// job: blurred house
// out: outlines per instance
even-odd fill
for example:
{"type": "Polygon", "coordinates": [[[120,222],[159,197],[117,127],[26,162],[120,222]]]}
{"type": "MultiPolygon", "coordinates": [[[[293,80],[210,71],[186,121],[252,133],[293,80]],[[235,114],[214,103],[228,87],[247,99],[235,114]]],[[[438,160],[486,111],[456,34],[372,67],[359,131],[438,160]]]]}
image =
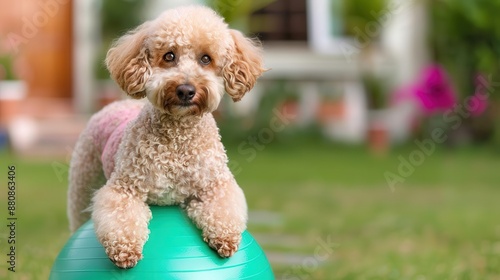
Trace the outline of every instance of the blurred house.
{"type": "MultiPolygon", "coordinates": [[[[416,1],[396,0],[388,1],[389,5],[381,11],[377,12],[379,17],[364,23],[356,23],[359,31],[352,34],[345,34],[346,15],[342,13],[344,0],[282,0],[266,1],[255,1],[255,9],[250,10],[249,17],[246,21],[234,20],[231,24],[251,34],[257,35],[264,44],[266,66],[271,69],[263,77],[251,94],[235,105],[233,110],[235,114],[252,116],[258,112],[259,101],[267,90],[276,81],[285,81],[295,88],[300,97],[296,105],[299,125],[307,125],[313,122],[318,122],[323,126],[326,135],[337,141],[361,143],[370,139],[370,130],[383,130],[385,142],[379,145],[387,145],[391,142],[401,142],[409,137],[414,108],[408,104],[389,110],[382,108],[370,108],[370,102],[363,79],[365,75],[373,75],[390,83],[383,98],[388,99],[391,90],[414,79],[420,70],[428,62],[425,38],[426,23],[425,5],[416,1]]],[[[213,1],[222,13],[232,15],[231,10],[244,8],[237,1],[230,5],[231,1],[213,1]]],[[[153,1],[152,17],[164,8],[173,7],[172,2],[153,1]]],[[[201,3],[195,0],[179,0],[173,5],[201,3]]],[[[374,7],[368,5],[370,16],[375,13],[374,7]]]]}
{"type": "MultiPolygon", "coordinates": [[[[299,126],[319,122],[328,136],[339,141],[365,142],[376,118],[376,128],[383,127],[386,134],[381,137],[387,141],[407,138],[407,120],[403,117],[392,117],[390,112],[371,114],[363,77],[367,73],[389,80],[392,87],[411,79],[427,59],[424,45],[425,29],[425,10],[422,4],[401,0],[392,0],[390,6],[358,33],[346,34],[342,31],[348,21],[341,12],[343,0],[264,0],[252,2],[213,0],[148,0],[143,19],[155,17],[164,9],[186,4],[210,3],[225,16],[233,16],[232,25],[248,33],[257,34],[264,44],[266,66],[272,70],[266,72],[258,86],[230,110],[236,114],[251,116],[258,111],[259,100],[276,81],[285,82],[295,89],[299,97],[295,105],[299,126]],[[244,18],[241,11],[247,12],[244,18]]],[[[95,77],[95,61],[102,43],[100,26],[101,0],[34,0],[14,1],[0,0],[0,55],[4,69],[0,71],[0,127],[8,127],[14,147],[32,153],[44,151],[51,153],[63,150],[65,146],[71,146],[85,122],[85,116],[102,106],[102,98],[112,92],[111,96],[119,96],[119,90],[110,82],[97,81],[95,77]]],[[[398,116],[412,114],[407,110],[398,108],[398,116]]]]}
{"type": "Polygon", "coordinates": [[[11,138],[16,138],[15,144],[23,148],[27,148],[36,142],[50,142],[52,146],[66,142],[65,138],[72,137],[74,124],[70,122],[61,122],[64,118],[72,116],[73,108],[72,104],[73,66],[72,62],[73,34],[72,24],[73,20],[72,1],[46,1],[36,0],[14,1],[0,0],[0,56],[2,60],[0,71],[5,74],[0,76],[0,126],[9,128],[11,138]],[[61,133],[56,133],[59,137],[49,135],[64,128],[61,133]],[[54,128],[53,121],[58,123],[54,128]]]}

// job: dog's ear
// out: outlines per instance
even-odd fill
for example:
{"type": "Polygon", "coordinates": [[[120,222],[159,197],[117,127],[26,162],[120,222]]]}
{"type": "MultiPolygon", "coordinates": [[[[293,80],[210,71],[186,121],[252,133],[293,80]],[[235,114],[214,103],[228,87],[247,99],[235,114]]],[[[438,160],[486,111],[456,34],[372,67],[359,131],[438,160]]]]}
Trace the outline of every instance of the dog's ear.
{"type": "Polygon", "coordinates": [[[228,62],[223,71],[223,75],[225,83],[225,89],[235,102],[240,100],[246,93],[252,89],[257,79],[266,70],[263,68],[262,55],[262,48],[257,42],[245,37],[241,32],[234,30],[230,30],[230,32],[234,42],[233,51],[228,53],[228,62]]]}
{"type": "Polygon", "coordinates": [[[137,99],[145,97],[145,84],[151,74],[151,67],[148,60],[149,53],[145,43],[148,37],[147,28],[150,22],[146,22],[135,29],[129,32],[117,40],[110,49],[107,54],[105,62],[111,76],[124,91],[130,96],[137,99]]]}

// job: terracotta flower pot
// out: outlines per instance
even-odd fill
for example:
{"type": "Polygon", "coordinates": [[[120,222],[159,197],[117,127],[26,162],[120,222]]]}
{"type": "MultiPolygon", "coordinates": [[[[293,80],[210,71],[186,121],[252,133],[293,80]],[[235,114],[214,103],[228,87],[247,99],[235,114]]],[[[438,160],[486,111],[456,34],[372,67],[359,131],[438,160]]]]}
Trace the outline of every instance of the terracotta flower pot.
{"type": "Polygon", "coordinates": [[[383,124],[376,122],[370,124],[370,126],[368,129],[368,142],[370,151],[376,155],[384,155],[388,153],[389,149],[389,134],[387,128],[383,124]]]}

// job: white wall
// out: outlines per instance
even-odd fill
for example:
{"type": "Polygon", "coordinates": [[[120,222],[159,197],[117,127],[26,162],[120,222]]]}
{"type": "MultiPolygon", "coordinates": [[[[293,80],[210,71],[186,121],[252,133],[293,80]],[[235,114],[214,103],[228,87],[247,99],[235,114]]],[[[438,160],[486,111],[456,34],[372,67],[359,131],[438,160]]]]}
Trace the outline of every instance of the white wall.
{"type": "Polygon", "coordinates": [[[80,113],[91,113],[95,108],[97,95],[95,85],[94,72],[94,65],[100,44],[100,21],[101,5],[99,0],[75,0],[73,4],[73,31],[74,36],[73,51],[73,82],[74,104],[75,109],[80,113]]]}
{"type": "Polygon", "coordinates": [[[146,17],[151,19],[156,17],[164,11],[168,9],[184,5],[197,4],[202,4],[205,2],[202,0],[167,0],[169,1],[163,0],[152,0],[147,2],[150,3],[146,9],[146,17]]]}
{"type": "Polygon", "coordinates": [[[406,84],[412,82],[418,75],[420,71],[429,61],[429,56],[426,44],[426,38],[427,20],[425,1],[413,0],[391,0],[392,6],[392,12],[382,35],[382,45],[387,54],[392,58],[396,65],[395,80],[396,85],[406,84]]]}

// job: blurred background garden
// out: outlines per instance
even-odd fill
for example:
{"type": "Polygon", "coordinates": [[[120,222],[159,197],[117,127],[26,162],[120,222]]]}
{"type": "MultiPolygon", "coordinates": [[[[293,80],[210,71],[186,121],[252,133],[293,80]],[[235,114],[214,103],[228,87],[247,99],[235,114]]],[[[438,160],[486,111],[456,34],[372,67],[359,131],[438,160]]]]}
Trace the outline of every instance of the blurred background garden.
{"type": "Polygon", "coordinates": [[[278,279],[500,279],[500,97],[499,92],[500,24],[498,0],[231,0],[30,0],[14,1],[0,0],[0,167],[4,175],[0,177],[0,217],[7,223],[7,167],[15,164],[17,172],[17,261],[15,274],[7,270],[7,226],[0,230],[0,279],[46,279],[56,256],[70,235],[66,215],[67,172],[73,145],[91,114],[106,104],[124,97],[103,66],[103,59],[112,41],[129,29],[169,8],[186,4],[206,4],[217,10],[230,25],[262,40],[266,66],[271,69],[260,79],[257,87],[236,105],[227,97],[215,113],[230,160],[230,167],[247,197],[250,212],[249,229],[264,249],[278,279]]]}

